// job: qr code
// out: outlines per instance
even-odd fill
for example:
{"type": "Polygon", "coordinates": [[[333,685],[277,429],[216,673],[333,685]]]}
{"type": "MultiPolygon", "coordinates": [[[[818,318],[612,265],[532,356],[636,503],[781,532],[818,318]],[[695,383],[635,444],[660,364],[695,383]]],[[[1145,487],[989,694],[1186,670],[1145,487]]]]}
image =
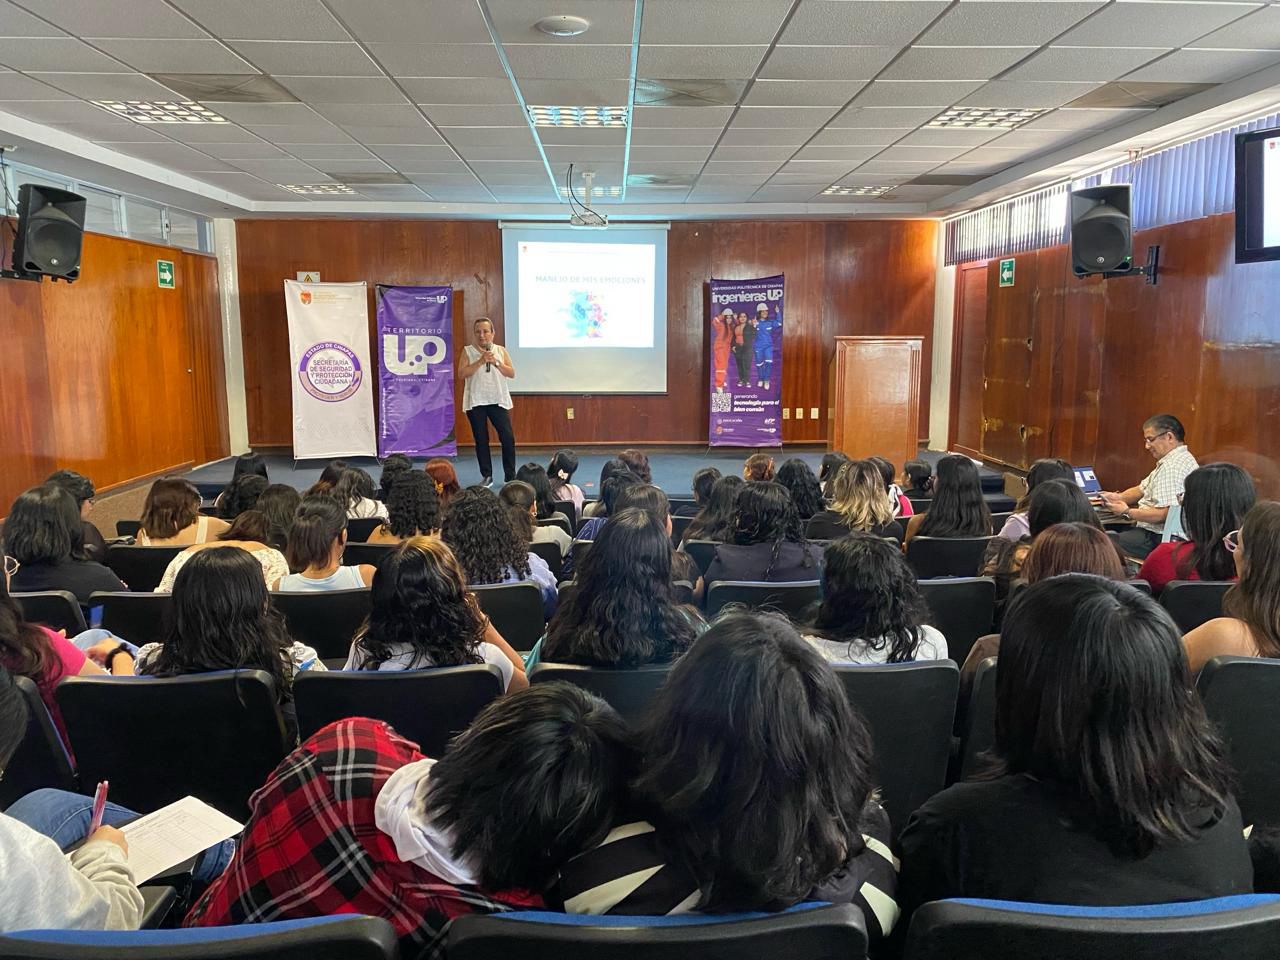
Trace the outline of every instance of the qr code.
{"type": "Polygon", "coordinates": [[[716,413],[728,413],[732,411],[732,395],[728,393],[713,393],[711,399],[711,412],[716,413]]]}

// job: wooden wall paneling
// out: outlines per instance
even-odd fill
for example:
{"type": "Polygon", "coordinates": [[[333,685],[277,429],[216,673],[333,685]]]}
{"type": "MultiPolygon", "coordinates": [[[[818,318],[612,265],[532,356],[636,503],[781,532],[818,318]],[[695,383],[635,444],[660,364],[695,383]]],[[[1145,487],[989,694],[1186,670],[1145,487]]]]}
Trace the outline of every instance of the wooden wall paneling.
{"type": "Polygon", "coordinates": [[[984,362],[986,335],[987,289],[987,266],[985,262],[958,265],[956,275],[949,429],[948,449],[963,449],[976,455],[982,449],[982,407],[984,387],[984,362]]]}
{"type": "Polygon", "coordinates": [[[1017,258],[1015,287],[998,286],[998,270],[988,270],[985,370],[986,386],[983,399],[983,451],[986,456],[1008,465],[1024,466],[1027,462],[1025,417],[1027,413],[1031,378],[1032,319],[1035,301],[1037,263],[1034,255],[1022,254],[1017,258]]]}
{"type": "Polygon", "coordinates": [[[192,400],[193,406],[193,458],[196,463],[203,463],[229,456],[230,448],[217,260],[213,256],[184,252],[177,264],[177,284],[183,295],[190,339],[192,400]]]}
{"type": "MultiPolygon", "coordinates": [[[[10,505],[17,495],[56,469],[56,442],[50,406],[49,378],[43,324],[43,306],[40,287],[37,283],[15,280],[0,280],[0,339],[6,350],[3,383],[4,400],[0,404],[0,515],[7,514],[10,505]]],[[[0,263],[9,264],[10,221],[0,220],[0,263]]]]}

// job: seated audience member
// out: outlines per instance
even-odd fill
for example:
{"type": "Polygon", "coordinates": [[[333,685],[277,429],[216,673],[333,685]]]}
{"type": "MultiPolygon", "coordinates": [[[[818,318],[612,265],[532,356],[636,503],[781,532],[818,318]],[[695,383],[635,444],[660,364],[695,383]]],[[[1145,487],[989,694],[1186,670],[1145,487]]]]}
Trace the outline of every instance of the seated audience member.
{"type": "Polygon", "coordinates": [[[353,913],[382,917],[392,923],[406,960],[439,956],[449,920],[460,915],[542,907],[542,895],[566,860],[600,842],[626,801],[627,776],[632,762],[627,726],[608,704],[570,684],[542,684],[490,703],[440,760],[428,759],[384,723],[364,718],[344,720],[322,729],[286,758],[251,800],[251,814],[232,863],[187,915],[185,926],[227,926],[269,917],[280,920],[353,913]],[[281,845],[281,833],[289,833],[297,842],[281,845]],[[363,763],[349,762],[357,746],[363,763]]]}
{"type": "Polygon", "coordinates": [[[982,562],[977,575],[994,579],[996,589],[994,627],[997,631],[1002,620],[1003,610],[1015,582],[1018,578],[1032,543],[1031,538],[1027,536],[1015,542],[1001,537],[993,537],[985,548],[982,562]]]}
{"type": "Polygon", "coordinates": [[[265,515],[258,510],[250,510],[239,515],[233,525],[213,542],[193,545],[176,555],[169,563],[155,592],[171,592],[178,573],[188,561],[198,553],[210,548],[231,546],[238,547],[247,552],[258,562],[264,583],[268,589],[275,589],[280,580],[290,573],[285,556],[279,551],[268,544],[269,534],[265,515]]]}
{"type": "Polygon", "coordinates": [[[1240,530],[1228,534],[1224,542],[1232,554],[1239,581],[1223,598],[1223,617],[1213,619],[1186,634],[1184,642],[1192,672],[1197,673],[1209,659],[1221,655],[1280,658],[1280,503],[1260,500],[1248,513],[1240,530]]]}
{"type": "Polygon", "coordinates": [[[902,922],[924,902],[960,897],[1071,905],[1114,906],[1195,900],[1253,892],[1253,874],[1224,751],[1191,684],[1177,628],[1154,600],[1128,586],[1101,577],[1070,574],[1037,582],[1015,596],[1004,623],[997,683],[994,760],[987,780],[957,784],[934,796],[913,814],[900,838],[902,922]]]}
{"type": "Polygon", "coordinates": [[[689,648],[702,621],[694,609],[677,603],[672,594],[672,551],[668,529],[649,512],[634,506],[621,510],[604,526],[576,577],[576,588],[566,599],[548,625],[546,633],[529,659],[530,667],[540,661],[578,664],[613,669],[672,662],[689,648]]]}
{"type": "Polygon", "coordinates": [[[1102,530],[1101,523],[1093,506],[1074,480],[1055,479],[1039,483],[1028,499],[1027,520],[1029,533],[1033,540],[1052,525],[1063,523],[1082,523],[1102,530]]]}
{"type": "Polygon", "coordinates": [[[136,543],[146,546],[199,544],[207,542],[225,532],[231,526],[226,520],[199,514],[201,498],[195,486],[183,478],[166,477],[154,481],[147,495],[142,512],[136,543]]]}
{"type": "Polygon", "coordinates": [[[301,495],[297,489],[285,484],[271,484],[259,498],[256,509],[263,513],[267,521],[268,535],[267,544],[284,553],[295,517],[296,512],[302,501],[301,495]]]}
{"type": "Polygon", "coordinates": [[[577,519],[581,518],[585,499],[585,495],[581,488],[572,482],[572,478],[578,468],[579,462],[574,450],[563,449],[557,452],[552,458],[547,468],[547,473],[553,497],[556,500],[573,502],[577,519]]]}
{"type": "Polygon", "coordinates": [[[393,453],[382,459],[382,468],[378,482],[377,499],[384,502],[387,500],[393,483],[398,477],[414,470],[413,462],[410,457],[402,453],[393,453]]]}
{"type": "Polygon", "coordinates": [[[504,485],[499,492],[499,499],[506,505],[519,532],[530,543],[555,543],[562,558],[567,555],[572,545],[572,538],[557,524],[535,525],[535,515],[537,508],[536,492],[533,486],[520,480],[516,480],[504,485]]]}
{"type": "Polygon", "coordinates": [[[825,550],[822,580],[822,598],[807,628],[805,637],[824,657],[834,662],[871,664],[948,659],[947,639],[935,628],[926,623],[930,612],[918,588],[916,576],[899,549],[881,538],[865,533],[854,533],[833,541],[825,550]]]}
{"type": "Polygon", "coordinates": [[[1182,506],[1182,526],[1190,541],[1171,541],[1159,544],[1145,559],[1138,574],[1139,578],[1148,581],[1157,597],[1169,582],[1176,580],[1230,580],[1236,578],[1235,561],[1223,542],[1228,534],[1240,528],[1245,516],[1257,500],[1256,490],[1249,474],[1234,463],[1207,463],[1187,475],[1182,506]]]}
{"type": "Polygon", "coordinates": [[[380,563],[373,579],[370,617],[356,635],[345,670],[368,671],[399,671],[487,663],[498,667],[508,692],[528,686],[522,659],[501,636],[480,609],[474,594],[468,592],[462,571],[449,548],[437,538],[420,536],[411,538],[391,550],[380,563]]]}
{"type": "Polygon", "coordinates": [[[885,489],[879,469],[869,459],[847,462],[837,475],[832,486],[833,501],[831,506],[814,514],[807,524],[807,535],[813,539],[834,539],[855,531],[867,532],[879,537],[892,537],[901,542],[904,534],[902,524],[894,518],[892,503],[885,489]]]}
{"type": "Polygon", "coordinates": [[[1040,484],[1050,480],[1062,480],[1075,483],[1074,471],[1071,465],[1064,460],[1055,458],[1037,459],[1031,466],[1025,479],[1026,493],[1018,500],[1013,511],[996,536],[1015,542],[1030,535],[1028,513],[1031,495],[1040,484]]]}
{"type": "Polygon", "coordinates": [[[814,515],[824,510],[826,506],[823,496],[821,486],[809,465],[799,458],[790,458],[782,463],[777,470],[775,480],[787,489],[801,521],[807,521],[814,515]]]}
{"type": "Polygon", "coordinates": [[[877,456],[872,456],[867,459],[876,466],[881,475],[887,495],[893,508],[895,518],[909,517],[914,514],[913,507],[901,488],[896,482],[896,470],[893,464],[885,458],[877,456]]]}
{"type": "Polygon", "coordinates": [[[767,454],[757,453],[748,457],[744,464],[743,477],[746,482],[768,482],[774,479],[775,471],[773,458],[767,454]]]}
{"type": "Polygon", "coordinates": [[[651,468],[648,456],[642,451],[635,449],[626,449],[619,454],[618,459],[645,484],[652,483],[652,477],[651,468]]]}
{"type": "Polygon", "coordinates": [[[1146,450],[1156,461],[1155,467],[1139,484],[1120,492],[1105,492],[1100,495],[1106,507],[1122,518],[1135,521],[1135,526],[1120,533],[1120,545],[1128,556],[1144,557],[1160,543],[1169,507],[1176,503],[1178,495],[1184,492],[1186,477],[1200,465],[1185,444],[1185,429],[1177,417],[1169,414],[1159,414],[1148,419],[1143,425],[1143,440],[1146,450]]]}
{"type": "MultiPolygon", "coordinates": [[[[337,501],[327,497],[310,497],[299,506],[285,554],[290,569],[296,571],[281,577],[274,589],[281,592],[308,592],[353,589],[361,589],[371,584],[375,568],[368,564],[345,566],[341,563],[347,540],[347,519],[337,501]]],[[[431,483],[423,476],[415,473],[426,485],[431,483]]]]}
{"type": "MultiPolygon", "coordinates": [[[[1090,524],[1078,522],[1057,523],[1044,531],[1032,542],[1020,569],[1021,580],[1028,586],[1046,579],[1072,573],[1093,575],[1119,582],[1127,580],[1124,565],[1110,538],[1100,529],[1090,524]]],[[[981,661],[999,654],[1000,634],[991,634],[978,638],[961,668],[962,687],[967,691],[981,661]]]]}
{"type": "MultiPolygon", "coordinates": [[[[618,493],[613,509],[614,514],[633,508],[646,512],[666,531],[669,540],[672,530],[670,503],[664,491],[652,484],[635,483],[625,487],[618,493]]],[[[694,594],[701,596],[700,572],[696,563],[688,554],[672,552],[672,583],[684,581],[694,587],[694,594]]]]}
{"type": "Polygon", "coordinates": [[[225,501],[240,479],[246,476],[257,476],[269,483],[268,469],[264,456],[250,452],[236,457],[233,463],[233,469],[231,478],[227,486],[219,493],[214,502],[214,507],[219,510],[220,515],[232,520],[239,512],[228,515],[223,509],[225,501]]]}
{"type": "Polygon", "coordinates": [[[429,536],[438,534],[441,521],[440,505],[434,482],[425,474],[413,470],[396,474],[384,502],[389,516],[370,535],[367,542],[389,544],[398,543],[415,536],[429,536]]]}
{"type": "Polygon", "coordinates": [[[628,470],[614,473],[601,484],[600,498],[596,503],[596,509],[591,517],[584,522],[575,535],[574,540],[594,540],[602,526],[617,508],[617,500],[628,487],[644,485],[644,481],[637,475],[628,470]]]}
{"type": "Polygon", "coordinates": [[[250,474],[246,474],[234,480],[223,492],[217,508],[222,519],[232,523],[242,512],[256,508],[258,501],[269,485],[266,477],[250,474]]]}
{"type": "Polygon", "coordinates": [[[453,498],[442,520],[441,537],[450,548],[464,571],[469,585],[505,584],[530,580],[537,584],[543,596],[544,614],[547,619],[554,613],[557,597],[557,583],[545,561],[529,551],[513,524],[506,508],[492,490],[478,485],[465,488],[453,498]]]}
{"type": "Polygon", "coordinates": [[[694,518],[708,504],[715,482],[721,478],[721,473],[716,467],[704,467],[694,473],[691,487],[693,495],[693,503],[681,503],[673,512],[673,516],[694,518]]]}
{"type": "Polygon", "coordinates": [[[719,545],[704,577],[705,584],[724,581],[790,582],[816,580],[820,575],[821,550],[810,545],[804,537],[802,526],[787,491],[774,482],[747,482],[736,496],[732,542],[719,545]]]}
{"type": "Polygon", "coordinates": [[[916,500],[931,499],[932,491],[933,469],[927,461],[919,459],[907,460],[903,468],[901,485],[905,494],[910,498],[916,500]]]}
{"type": "Polygon", "coordinates": [[[336,483],[332,486],[331,493],[345,508],[349,519],[366,518],[387,518],[386,505],[375,499],[376,490],[370,475],[362,469],[349,467],[342,471],[336,483]]]}
{"type": "Polygon", "coordinates": [[[74,471],[65,469],[56,471],[47,478],[46,482],[61,485],[75,500],[80,513],[83,536],[85,558],[103,563],[106,555],[106,542],[101,532],[88,518],[93,508],[96,495],[95,487],[90,479],[74,471]]]}
{"type": "Polygon", "coordinates": [[[889,819],[873,797],[871,738],[829,665],[780,616],[743,612],[722,616],[674,666],[638,734],[641,757],[631,821],[616,825],[600,845],[571,860],[562,870],[554,895],[568,912],[653,915],[780,910],[804,900],[854,903],[862,910],[869,935],[877,940],[889,931],[897,914],[895,862],[891,856],[889,819]]]}
{"type": "Polygon", "coordinates": [[[823,490],[824,497],[829,501],[833,495],[832,485],[841,468],[852,459],[845,454],[837,451],[824,454],[820,466],[818,478],[823,490]]]}
{"type": "Polygon", "coordinates": [[[518,469],[516,475],[516,480],[524,482],[531,486],[535,492],[537,511],[536,520],[547,520],[557,516],[566,521],[571,520],[568,516],[556,510],[549,479],[543,467],[539,464],[530,462],[525,464],[518,469]]]}
{"type": "Polygon", "coordinates": [[[120,591],[128,589],[108,567],[85,557],[83,545],[83,522],[74,498],[62,485],[46,483],[23,492],[14,502],[2,530],[11,588],[15,592],[69,591],[84,607],[94,591],[120,591]]]}
{"type": "Polygon", "coordinates": [[[329,462],[323,470],[316,484],[324,484],[331,488],[337,485],[343,474],[349,467],[348,461],[344,459],[336,459],[329,462]]]}
{"type": "Polygon", "coordinates": [[[926,513],[913,515],[907,523],[904,544],[916,536],[947,538],[983,537],[992,535],[991,515],[982,493],[978,469],[968,457],[951,454],[939,459],[933,489],[933,498],[926,513]]]}
{"type": "MultiPolygon", "coordinates": [[[[601,469],[597,491],[602,495],[605,484],[613,477],[619,474],[635,475],[621,459],[612,459],[605,462],[601,469]]],[[[603,516],[605,509],[600,498],[586,504],[581,513],[581,517],[594,517],[598,513],[603,516]]]]}
{"type": "Polygon", "coordinates": [[[434,482],[441,510],[445,509],[451,499],[461,488],[453,465],[449,460],[441,458],[433,458],[425,464],[424,471],[434,482]]]}
{"type": "MultiPolygon", "coordinates": [[[[25,823],[20,808],[29,810],[39,794],[67,795],[52,791],[37,791],[0,813],[0,859],[4,874],[4,893],[0,895],[0,933],[37,929],[82,930],[136,930],[142,918],[144,904],[128,862],[128,842],[118,829],[104,825],[86,839],[85,843],[69,855],[63,853],[57,842],[25,823]]],[[[0,666],[0,770],[7,766],[22,742],[28,723],[28,707],[8,670],[0,666]]]]}
{"type": "Polygon", "coordinates": [[[264,671],[271,677],[292,743],[297,739],[297,727],[292,695],[293,676],[302,669],[326,670],[315,649],[291,639],[283,616],[271,605],[258,562],[244,549],[231,546],[214,546],[194,554],[178,573],[173,586],[173,606],[161,642],[144,643],[138,651],[134,670],[139,676],[172,677],[226,670],[252,669],[264,671]]]}
{"type": "Polygon", "coordinates": [[[735,506],[737,495],[744,483],[740,477],[729,475],[716,480],[707,503],[697,514],[686,529],[683,542],[691,540],[711,540],[719,542],[726,542],[732,539],[735,506]]]}

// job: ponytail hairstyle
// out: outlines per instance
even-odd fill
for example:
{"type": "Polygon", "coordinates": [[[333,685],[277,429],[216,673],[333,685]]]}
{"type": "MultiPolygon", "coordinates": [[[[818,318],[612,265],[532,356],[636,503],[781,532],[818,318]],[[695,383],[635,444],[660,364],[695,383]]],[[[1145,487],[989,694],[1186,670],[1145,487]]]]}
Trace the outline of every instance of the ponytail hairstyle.
{"type": "MultiPolygon", "coordinates": [[[[569,449],[561,449],[554,454],[547,468],[547,473],[553,495],[559,496],[572,482],[572,478],[579,466],[579,461],[575,452],[569,449]]],[[[569,499],[561,495],[559,499],[569,499]]]]}
{"type": "Polygon", "coordinates": [[[306,498],[298,508],[295,515],[286,550],[286,558],[292,572],[299,573],[311,567],[321,567],[328,564],[333,544],[341,538],[346,529],[347,519],[346,513],[335,499],[329,497],[319,496],[306,498]]]}

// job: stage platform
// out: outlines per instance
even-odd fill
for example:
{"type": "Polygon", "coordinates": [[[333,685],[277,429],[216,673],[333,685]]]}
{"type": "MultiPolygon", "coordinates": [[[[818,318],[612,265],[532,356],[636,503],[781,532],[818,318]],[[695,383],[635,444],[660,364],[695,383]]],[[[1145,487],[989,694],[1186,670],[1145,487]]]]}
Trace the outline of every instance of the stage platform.
{"type": "MultiPolygon", "coordinates": [[[[704,466],[714,466],[726,473],[740,473],[744,459],[755,451],[745,449],[648,447],[640,446],[649,456],[654,482],[672,497],[692,497],[690,486],[693,473],[704,466]]],[[[315,482],[328,461],[324,460],[295,461],[286,454],[265,454],[271,481],[288,484],[304,490],[315,482]]],[[[590,499],[597,497],[600,469],[618,451],[606,448],[577,449],[580,465],[574,479],[590,499]]],[[[207,496],[215,496],[230,479],[234,459],[228,458],[193,469],[187,476],[207,496]]],[[[1011,510],[1014,502],[1004,494],[1002,472],[986,467],[980,467],[986,499],[993,513],[1011,510]]],[[[790,457],[797,457],[807,462],[816,472],[825,451],[811,444],[781,451],[769,451],[778,463],[790,457]]],[[[464,486],[480,482],[480,475],[473,453],[466,447],[454,461],[460,483],[464,486]]],[[[545,467],[556,448],[517,448],[517,465],[535,461],[545,467]]],[[[382,469],[375,458],[353,457],[347,461],[369,472],[377,480],[382,469]]],[[[935,463],[943,453],[921,450],[920,457],[935,463]]],[[[495,444],[493,451],[496,469],[501,471],[499,450],[495,444]]],[[[426,462],[425,458],[414,458],[419,467],[426,462]]]]}

